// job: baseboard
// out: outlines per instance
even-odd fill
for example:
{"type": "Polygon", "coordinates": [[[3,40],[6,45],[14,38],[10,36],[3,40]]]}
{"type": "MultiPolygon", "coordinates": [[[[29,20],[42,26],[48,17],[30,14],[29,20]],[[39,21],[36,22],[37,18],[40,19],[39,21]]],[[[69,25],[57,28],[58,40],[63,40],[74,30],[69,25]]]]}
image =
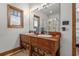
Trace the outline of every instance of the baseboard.
{"type": "Polygon", "coordinates": [[[21,47],[18,47],[13,49],[0,53],[0,56],[4,56],[11,53],[21,49],[21,47]]]}

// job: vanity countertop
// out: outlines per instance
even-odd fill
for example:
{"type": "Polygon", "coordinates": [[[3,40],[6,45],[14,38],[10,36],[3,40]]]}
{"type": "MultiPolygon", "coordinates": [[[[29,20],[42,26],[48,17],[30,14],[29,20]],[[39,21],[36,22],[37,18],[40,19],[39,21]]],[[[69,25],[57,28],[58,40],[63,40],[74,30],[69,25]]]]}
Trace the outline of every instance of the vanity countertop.
{"type": "Polygon", "coordinates": [[[42,38],[48,40],[56,41],[60,40],[56,38],[51,35],[43,34],[37,35],[33,33],[27,33],[23,34],[20,35],[27,35],[33,37],[42,38]],[[47,36],[47,37],[46,38],[46,36],[47,36]]]}

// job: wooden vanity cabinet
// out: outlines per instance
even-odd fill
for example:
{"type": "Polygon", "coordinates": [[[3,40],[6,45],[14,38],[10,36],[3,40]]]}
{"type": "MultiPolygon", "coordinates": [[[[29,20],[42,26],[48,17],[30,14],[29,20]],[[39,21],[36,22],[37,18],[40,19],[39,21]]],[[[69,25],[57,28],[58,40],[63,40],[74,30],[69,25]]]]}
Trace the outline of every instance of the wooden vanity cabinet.
{"type": "MultiPolygon", "coordinates": [[[[29,55],[34,56],[39,56],[37,55],[42,56],[47,56],[45,55],[50,56],[56,56],[56,54],[59,48],[59,41],[60,43],[59,39],[56,39],[57,41],[52,40],[43,38],[33,35],[34,36],[26,35],[21,34],[20,37],[20,43],[21,47],[27,49],[28,47],[29,55]]],[[[53,38],[52,37],[52,39],[53,39],[53,38]]]]}

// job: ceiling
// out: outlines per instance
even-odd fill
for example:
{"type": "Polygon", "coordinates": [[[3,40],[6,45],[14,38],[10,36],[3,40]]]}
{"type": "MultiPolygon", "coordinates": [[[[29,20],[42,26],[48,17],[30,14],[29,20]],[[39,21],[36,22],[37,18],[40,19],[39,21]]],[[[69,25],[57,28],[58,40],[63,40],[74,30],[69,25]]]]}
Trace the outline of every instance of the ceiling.
{"type": "Polygon", "coordinates": [[[42,4],[40,3],[29,3],[30,7],[32,8],[38,6],[38,7],[42,4]]]}
{"type": "Polygon", "coordinates": [[[11,3],[11,5],[19,6],[24,9],[29,8],[30,8],[30,9],[39,7],[41,4],[42,3],[11,3]]]}
{"type": "Polygon", "coordinates": [[[59,8],[60,10],[60,4],[58,3],[54,4],[53,4],[47,8],[44,8],[39,11],[41,12],[49,16],[49,15],[59,13],[60,12],[59,8]],[[50,12],[51,11],[53,12],[50,12]]]}
{"type": "Polygon", "coordinates": [[[32,11],[37,8],[41,6],[42,3],[29,3],[30,10],[32,11]]]}

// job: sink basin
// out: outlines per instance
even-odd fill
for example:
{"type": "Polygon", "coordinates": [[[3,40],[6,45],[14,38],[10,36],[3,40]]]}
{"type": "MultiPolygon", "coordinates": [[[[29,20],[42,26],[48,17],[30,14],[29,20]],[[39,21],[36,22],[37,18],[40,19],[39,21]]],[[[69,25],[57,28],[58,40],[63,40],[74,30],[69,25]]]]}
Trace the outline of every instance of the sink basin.
{"type": "Polygon", "coordinates": [[[42,35],[38,35],[38,37],[52,37],[52,35],[44,35],[40,34],[42,35]]]}
{"type": "Polygon", "coordinates": [[[23,34],[30,35],[34,35],[34,33],[25,33],[23,34]]]}

